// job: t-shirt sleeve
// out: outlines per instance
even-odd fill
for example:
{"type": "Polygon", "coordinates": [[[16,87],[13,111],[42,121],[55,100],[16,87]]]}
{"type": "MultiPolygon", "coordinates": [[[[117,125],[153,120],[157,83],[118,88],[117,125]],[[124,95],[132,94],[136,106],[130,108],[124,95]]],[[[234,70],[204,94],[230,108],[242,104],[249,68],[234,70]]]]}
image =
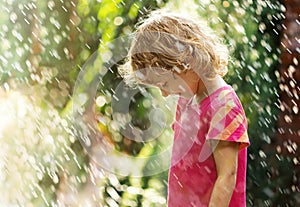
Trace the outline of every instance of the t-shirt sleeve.
{"type": "Polygon", "coordinates": [[[208,132],[205,140],[219,140],[237,142],[240,144],[239,147],[240,150],[246,147],[250,144],[247,131],[247,120],[244,111],[240,102],[237,97],[233,97],[235,98],[226,99],[222,102],[217,102],[220,104],[214,104],[216,105],[211,107],[210,120],[208,132]]]}

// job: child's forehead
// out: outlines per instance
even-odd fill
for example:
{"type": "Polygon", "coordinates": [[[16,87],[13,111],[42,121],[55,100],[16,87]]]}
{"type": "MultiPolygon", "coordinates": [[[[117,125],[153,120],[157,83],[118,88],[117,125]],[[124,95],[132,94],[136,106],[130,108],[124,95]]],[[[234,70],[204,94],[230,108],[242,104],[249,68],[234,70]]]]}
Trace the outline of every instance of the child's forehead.
{"type": "Polygon", "coordinates": [[[160,76],[161,75],[171,73],[171,71],[166,69],[164,69],[160,67],[148,67],[139,69],[138,70],[134,72],[137,74],[145,76],[154,75],[160,76]]]}
{"type": "Polygon", "coordinates": [[[165,81],[169,79],[173,76],[173,72],[169,70],[157,69],[152,69],[148,68],[146,69],[142,69],[138,70],[135,72],[136,76],[139,81],[151,84],[151,83],[155,83],[165,81]]]}

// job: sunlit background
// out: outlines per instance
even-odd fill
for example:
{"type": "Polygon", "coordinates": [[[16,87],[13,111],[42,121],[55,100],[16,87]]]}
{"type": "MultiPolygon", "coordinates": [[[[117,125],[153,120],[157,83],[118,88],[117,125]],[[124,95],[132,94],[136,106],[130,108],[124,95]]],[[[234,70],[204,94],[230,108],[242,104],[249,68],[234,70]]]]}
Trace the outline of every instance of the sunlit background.
{"type": "MultiPolygon", "coordinates": [[[[134,206],[153,207],[166,206],[168,170],[149,176],[121,176],[116,173],[108,172],[95,163],[84,149],[76,136],[71,118],[75,81],[84,64],[97,49],[100,55],[85,78],[86,83],[92,82],[95,73],[99,72],[103,66],[103,57],[108,58],[125,49],[112,47],[101,49],[100,44],[111,42],[120,36],[130,34],[134,29],[135,23],[146,14],[158,8],[168,8],[175,11],[186,11],[191,15],[205,20],[224,40],[231,52],[231,59],[226,80],[234,87],[244,106],[248,120],[251,145],[248,149],[247,194],[247,206],[300,206],[299,154],[300,133],[299,100],[300,90],[299,86],[300,76],[299,62],[300,58],[300,21],[299,16],[300,4],[298,0],[275,1],[267,0],[184,0],[139,0],[52,0],[48,1],[28,0],[0,0],[0,184],[0,206],[107,206],[111,207],[124,206],[134,206]]],[[[158,152],[161,148],[171,144],[172,132],[168,127],[161,137],[161,141],[144,144],[135,142],[123,136],[112,119],[111,99],[114,94],[114,89],[121,80],[115,67],[111,67],[111,72],[105,75],[102,85],[98,87],[93,108],[94,116],[90,119],[97,120],[97,128],[103,135],[119,152],[133,156],[150,156],[158,152]]],[[[134,125],[142,129],[149,127],[149,120],[146,115],[153,107],[150,100],[138,94],[134,103],[130,107],[130,115],[134,125]]],[[[135,169],[147,175],[147,162],[135,169]]],[[[172,117],[167,117],[170,124],[172,117]]]]}

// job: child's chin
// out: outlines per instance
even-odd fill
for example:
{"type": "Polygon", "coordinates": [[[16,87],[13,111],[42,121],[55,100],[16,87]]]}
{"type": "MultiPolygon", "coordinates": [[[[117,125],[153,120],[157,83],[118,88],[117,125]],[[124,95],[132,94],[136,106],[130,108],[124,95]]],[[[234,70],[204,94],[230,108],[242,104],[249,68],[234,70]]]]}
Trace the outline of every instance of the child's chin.
{"type": "Polygon", "coordinates": [[[195,95],[193,94],[179,93],[178,95],[184,98],[189,99],[193,97],[195,95]]]}

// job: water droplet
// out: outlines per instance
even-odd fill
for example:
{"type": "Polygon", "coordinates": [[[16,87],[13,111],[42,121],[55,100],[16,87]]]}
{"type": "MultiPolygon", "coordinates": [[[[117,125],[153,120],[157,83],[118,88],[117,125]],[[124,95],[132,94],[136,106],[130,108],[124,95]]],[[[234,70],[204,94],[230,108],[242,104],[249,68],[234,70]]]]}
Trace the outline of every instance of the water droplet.
{"type": "Polygon", "coordinates": [[[298,114],[299,110],[297,106],[293,106],[292,109],[295,114],[298,114]]]}
{"type": "Polygon", "coordinates": [[[117,26],[121,25],[123,22],[123,18],[119,16],[114,19],[114,24],[117,26]]]}
{"type": "Polygon", "coordinates": [[[96,105],[99,107],[101,107],[105,105],[106,103],[106,98],[103,96],[98,96],[96,99],[96,105]]]}

